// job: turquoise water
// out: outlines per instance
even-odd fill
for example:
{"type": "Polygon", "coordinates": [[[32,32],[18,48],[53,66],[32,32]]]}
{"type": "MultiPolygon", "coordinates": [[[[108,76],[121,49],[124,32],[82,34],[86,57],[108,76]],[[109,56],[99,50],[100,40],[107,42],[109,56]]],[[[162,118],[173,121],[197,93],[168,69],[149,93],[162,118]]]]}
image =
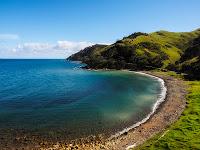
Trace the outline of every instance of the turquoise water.
{"type": "Polygon", "coordinates": [[[82,65],[76,62],[71,62],[63,60],[0,60],[0,133],[8,134],[12,131],[27,133],[52,138],[56,135],[60,138],[74,139],[91,135],[104,134],[108,136],[143,119],[151,110],[157,99],[158,95],[161,91],[159,82],[155,79],[145,76],[123,71],[89,71],[78,68],[82,65]]]}

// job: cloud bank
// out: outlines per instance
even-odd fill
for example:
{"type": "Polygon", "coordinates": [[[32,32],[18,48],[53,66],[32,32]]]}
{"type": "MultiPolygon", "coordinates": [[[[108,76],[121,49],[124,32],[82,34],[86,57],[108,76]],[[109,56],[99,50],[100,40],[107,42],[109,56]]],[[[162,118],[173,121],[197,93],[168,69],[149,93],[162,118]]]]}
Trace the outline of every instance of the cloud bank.
{"type": "Polygon", "coordinates": [[[82,42],[64,41],[57,41],[57,43],[55,44],[45,43],[33,42],[29,43],[19,44],[15,47],[11,49],[6,48],[2,49],[0,49],[0,58],[65,58],[69,56],[74,53],[75,53],[84,48],[89,46],[93,45],[93,43],[87,42],[82,42]]]}
{"type": "Polygon", "coordinates": [[[0,34],[0,40],[18,40],[19,38],[20,37],[16,34],[0,34]]]}

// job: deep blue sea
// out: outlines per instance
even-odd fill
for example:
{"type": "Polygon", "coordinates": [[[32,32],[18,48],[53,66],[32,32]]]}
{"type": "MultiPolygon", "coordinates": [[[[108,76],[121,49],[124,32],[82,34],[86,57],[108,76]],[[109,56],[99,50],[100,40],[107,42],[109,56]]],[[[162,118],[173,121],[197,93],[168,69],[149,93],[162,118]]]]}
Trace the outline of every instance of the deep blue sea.
{"type": "Polygon", "coordinates": [[[84,70],[79,67],[83,64],[76,62],[72,62],[64,60],[0,60],[0,133],[9,134],[14,131],[23,131],[24,134],[29,133],[35,135],[39,135],[50,138],[54,136],[74,139],[91,135],[95,135],[102,134],[108,136],[129,126],[141,120],[151,111],[152,107],[156,101],[161,90],[160,87],[160,83],[155,79],[130,72],[120,71],[94,71],[84,70]]]}

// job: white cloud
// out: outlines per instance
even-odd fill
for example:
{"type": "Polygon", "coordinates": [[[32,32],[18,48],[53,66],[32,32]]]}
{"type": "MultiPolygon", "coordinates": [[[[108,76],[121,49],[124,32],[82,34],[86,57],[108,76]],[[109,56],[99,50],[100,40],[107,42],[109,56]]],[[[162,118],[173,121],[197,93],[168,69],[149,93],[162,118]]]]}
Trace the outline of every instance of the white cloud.
{"type": "Polygon", "coordinates": [[[31,43],[18,44],[17,46],[11,49],[6,49],[2,51],[1,49],[0,53],[0,57],[5,56],[3,57],[26,58],[65,58],[69,56],[74,53],[75,53],[84,48],[89,46],[93,45],[92,43],[88,42],[82,42],[64,41],[57,41],[57,43],[56,44],[42,43],[35,42],[31,43]]]}
{"type": "Polygon", "coordinates": [[[18,50],[33,51],[40,51],[50,49],[54,46],[49,45],[51,44],[45,43],[23,43],[25,44],[20,45],[22,44],[17,44],[19,45],[15,48],[18,50]]]}
{"type": "Polygon", "coordinates": [[[20,37],[16,34],[0,34],[0,40],[18,40],[19,38],[20,37]]]}
{"type": "Polygon", "coordinates": [[[79,50],[91,45],[93,44],[89,42],[79,42],[65,41],[58,41],[56,47],[54,48],[58,49],[62,49],[75,50],[79,50]]]}

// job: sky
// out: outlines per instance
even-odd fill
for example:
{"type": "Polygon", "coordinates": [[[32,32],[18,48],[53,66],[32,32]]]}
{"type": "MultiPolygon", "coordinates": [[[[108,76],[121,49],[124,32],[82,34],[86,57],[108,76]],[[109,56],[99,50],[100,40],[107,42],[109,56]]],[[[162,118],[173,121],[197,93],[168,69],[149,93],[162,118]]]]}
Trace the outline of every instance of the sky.
{"type": "Polygon", "coordinates": [[[191,31],[200,28],[200,0],[0,0],[0,58],[65,58],[79,50],[97,43],[109,44],[117,40],[134,32],[152,32],[160,30],[177,31],[191,31]]]}

